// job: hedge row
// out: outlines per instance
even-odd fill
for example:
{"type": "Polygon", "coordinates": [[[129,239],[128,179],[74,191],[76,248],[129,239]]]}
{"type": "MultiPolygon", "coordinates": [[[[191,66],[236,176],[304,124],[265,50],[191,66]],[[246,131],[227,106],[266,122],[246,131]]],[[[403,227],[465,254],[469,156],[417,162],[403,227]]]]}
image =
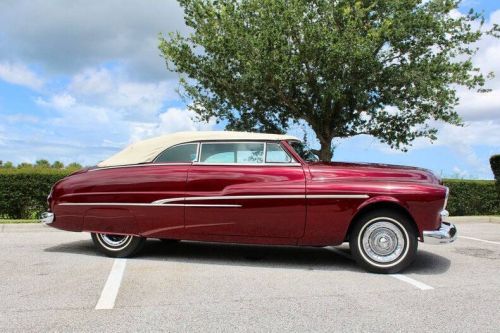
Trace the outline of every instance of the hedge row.
{"type": "Polygon", "coordinates": [[[23,168],[21,169],[0,169],[0,218],[26,219],[31,218],[36,218],[47,209],[47,197],[53,184],[76,170],[60,169],[38,168],[23,168]]]}
{"type": "MultiPolygon", "coordinates": [[[[47,208],[46,199],[52,185],[75,170],[43,169],[29,168],[27,169],[0,169],[0,218],[12,218],[16,219],[36,217],[47,208]]],[[[451,215],[457,216],[462,215],[500,215],[500,193],[497,192],[494,181],[478,180],[461,180],[447,179],[443,183],[450,188],[450,195],[447,208],[451,215]]]]}
{"type": "Polygon", "coordinates": [[[450,194],[447,209],[452,216],[475,215],[500,215],[500,192],[495,185],[495,181],[483,180],[468,180],[446,179],[443,184],[450,189],[450,194]]]}

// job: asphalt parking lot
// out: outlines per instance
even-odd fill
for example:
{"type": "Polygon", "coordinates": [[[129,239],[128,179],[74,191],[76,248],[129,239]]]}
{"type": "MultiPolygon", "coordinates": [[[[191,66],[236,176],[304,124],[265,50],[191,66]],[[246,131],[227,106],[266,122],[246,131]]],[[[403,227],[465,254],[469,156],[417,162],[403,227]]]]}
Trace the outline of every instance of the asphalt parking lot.
{"type": "Polygon", "coordinates": [[[218,331],[429,331],[452,332],[459,331],[500,332],[500,223],[473,223],[457,223],[460,238],[451,245],[433,246],[420,243],[416,263],[400,275],[377,275],[364,272],[351,260],[346,246],[331,248],[266,247],[188,242],[167,245],[151,239],[140,256],[130,259],[110,259],[95,252],[89,234],[63,232],[39,225],[0,226],[0,332],[21,331],[218,331]]]}

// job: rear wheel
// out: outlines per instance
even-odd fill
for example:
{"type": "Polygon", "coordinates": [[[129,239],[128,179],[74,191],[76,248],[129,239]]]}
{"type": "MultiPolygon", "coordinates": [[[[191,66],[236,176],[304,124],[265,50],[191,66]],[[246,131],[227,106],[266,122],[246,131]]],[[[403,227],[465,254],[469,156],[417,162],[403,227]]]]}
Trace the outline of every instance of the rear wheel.
{"type": "Polygon", "coordinates": [[[119,235],[99,233],[92,233],[91,236],[95,246],[103,253],[108,256],[122,258],[131,256],[137,253],[143,246],[146,239],[145,238],[128,235],[119,235]]]}
{"type": "Polygon", "coordinates": [[[407,217],[400,213],[388,210],[377,210],[364,215],[356,223],[350,235],[350,246],[352,254],[359,265],[372,272],[379,273],[395,273],[402,270],[412,263],[415,258],[418,244],[417,236],[417,232],[411,222],[407,217]]]}

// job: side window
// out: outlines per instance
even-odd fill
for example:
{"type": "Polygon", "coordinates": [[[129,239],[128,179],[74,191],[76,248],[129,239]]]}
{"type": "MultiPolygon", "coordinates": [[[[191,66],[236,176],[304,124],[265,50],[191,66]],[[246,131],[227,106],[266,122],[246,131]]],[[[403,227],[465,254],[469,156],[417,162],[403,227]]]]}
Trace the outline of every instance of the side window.
{"type": "Polygon", "coordinates": [[[266,158],[266,163],[290,163],[292,162],[292,158],[284,151],[280,144],[276,143],[267,143],[266,158]]]}
{"type": "Polygon", "coordinates": [[[254,164],[263,163],[264,147],[264,143],[202,143],[200,163],[222,163],[220,164],[229,163],[254,164]]]}
{"type": "Polygon", "coordinates": [[[187,163],[195,161],[197,157],[197,151],[198,143],[193,143],[191,144],[185,144],[179,145],[169,148],[164,151],[155,159],[155,163],[187,163]]]}

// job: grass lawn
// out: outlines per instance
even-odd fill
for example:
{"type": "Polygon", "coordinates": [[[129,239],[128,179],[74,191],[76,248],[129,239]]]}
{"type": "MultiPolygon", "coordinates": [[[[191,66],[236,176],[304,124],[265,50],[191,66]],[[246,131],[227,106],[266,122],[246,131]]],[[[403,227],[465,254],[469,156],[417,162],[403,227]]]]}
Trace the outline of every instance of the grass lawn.
{"type": "Polygon", "coordinates": [[[39,223],[39,220],[37,219],[0,219],[0,224],[7,224],[14,223],[18,224],[23,223],[39,223]]]}

